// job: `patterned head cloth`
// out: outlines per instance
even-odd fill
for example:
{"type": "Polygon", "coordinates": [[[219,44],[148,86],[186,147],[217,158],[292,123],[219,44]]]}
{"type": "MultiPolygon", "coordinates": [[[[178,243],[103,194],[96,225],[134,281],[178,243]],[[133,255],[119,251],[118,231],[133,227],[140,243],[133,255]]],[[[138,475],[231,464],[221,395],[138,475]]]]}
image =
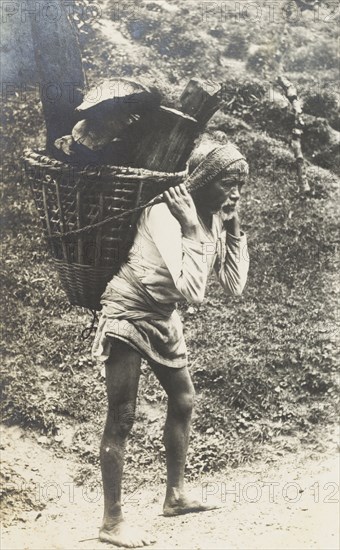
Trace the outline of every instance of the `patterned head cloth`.
{"type": "Polygon", "coordinates": [[[195,151],[189,161],[189,175],[185,183],[189,190],[193,191],[213,182],[218,179],[228,180],[226,179],[236,180],[234,179],[244,180],[249,172],[249,168],[245,158],[235,146],[230,143],[221,146],[211,142],[201,144],[195,151]]]}

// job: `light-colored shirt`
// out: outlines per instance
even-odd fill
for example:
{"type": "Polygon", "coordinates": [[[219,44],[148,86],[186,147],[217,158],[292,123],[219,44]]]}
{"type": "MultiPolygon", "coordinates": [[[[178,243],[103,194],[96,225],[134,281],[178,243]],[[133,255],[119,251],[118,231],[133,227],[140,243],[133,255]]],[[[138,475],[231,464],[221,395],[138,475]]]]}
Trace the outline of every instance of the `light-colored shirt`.
{"type": "Polygon", "coordinates": [[[200,241],[183,237],[180,224],[172,214],[164,202],[144,210],[138,223],[134,244],[129,254],[128,263],[136,275],[154,299],[162,303],[169,303],[184,300],[193,303],[201,303],[204,298],[209,273],[214,269],[222,286],[229,295],[240,295],[246,283],[249,263],[246,235],[242,234],[239,238],[225,232],[220,214],[213,214],[212,228],[209,232],[201,222],[200,227],[200,241]]]}

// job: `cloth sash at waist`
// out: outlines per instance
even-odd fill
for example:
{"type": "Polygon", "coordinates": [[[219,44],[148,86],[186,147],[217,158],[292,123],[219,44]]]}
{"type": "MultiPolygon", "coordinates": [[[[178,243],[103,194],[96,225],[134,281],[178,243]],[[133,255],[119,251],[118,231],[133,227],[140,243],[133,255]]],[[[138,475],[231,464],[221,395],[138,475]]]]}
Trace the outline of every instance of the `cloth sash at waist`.
{"type": "Polygon", "coordinates": [[[143,284],[137,277],[129,265],[124,263],[119,271],[108,284],[101,298],[102,310],[102,316],[106,318],[124,319],[128,320],[153,319],[168,319],[176,308],[176,303],[167,304],[159,303],[152,297],[143,284]]]}

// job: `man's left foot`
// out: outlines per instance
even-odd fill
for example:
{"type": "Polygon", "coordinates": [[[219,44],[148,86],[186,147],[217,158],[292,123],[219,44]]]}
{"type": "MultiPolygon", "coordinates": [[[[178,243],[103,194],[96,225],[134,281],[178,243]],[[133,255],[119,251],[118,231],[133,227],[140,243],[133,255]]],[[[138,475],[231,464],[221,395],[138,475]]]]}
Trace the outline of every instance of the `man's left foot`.
{"type": "Polygon", "coordinates": [[[166,499],[163,507],[163,512],[164,516],[169,517],[191,513],[195,513],[213,510],[220,507],[217,505],[208,505],[196,500],[191,500],[184,496],[180,496],[166,499]]]}

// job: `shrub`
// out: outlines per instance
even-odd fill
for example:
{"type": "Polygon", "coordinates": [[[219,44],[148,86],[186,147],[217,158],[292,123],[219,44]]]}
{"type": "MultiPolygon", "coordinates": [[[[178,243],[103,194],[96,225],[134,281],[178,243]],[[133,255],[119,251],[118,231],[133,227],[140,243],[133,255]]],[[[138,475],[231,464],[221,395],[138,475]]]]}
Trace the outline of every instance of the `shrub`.
{"type": "Polygon", "coordinates": [[[287,61],[286,66],[289,71],[324,70],[333,69],[337,69],[338,65],[338,55],[337,46],[330,41],[324,40],[320,42],[316,41],[313,45],[305,46],[292,50],[290,56],[287,61]]]}
{"type": "Polygon", "coordinates": [[[228,46],[225,48],[224,53],[225,56],[230,57],[237,59],[244,59],[247,55],[249,44],[249,39],[245,35],[238,32],[235,32],[230,35],[229,40],[228,46]]]}
{"type": "Polygon", "coordinates": [[[327,119],[333,128],[340,131],[340,119],[338,106],[338,102],[335,94],[328,91],[324,91],[313,93],[307,91],[304,97],[304,111],[309,114],[319,117],[323,117],[327,119]]]}
{"type": "Polygon", "coordinates": [[[157,19],[154,18],[142,19],[132,19],[127,21],[127,29],[129,33],[134,40],[143,40],[150,33],[154,31],[158,28],[160,23],[157,19]]]}
{"type": "Polygon", "coordinates": [[[261,72],[269,70],[271,71],[276,70],[279,61],[279,57],[276,53],[271,46],[267,46],[263,45],[265,46],[260,46],[253,52],[249,55],[246,64],[246,68],[255,72],[261,72]]]}

